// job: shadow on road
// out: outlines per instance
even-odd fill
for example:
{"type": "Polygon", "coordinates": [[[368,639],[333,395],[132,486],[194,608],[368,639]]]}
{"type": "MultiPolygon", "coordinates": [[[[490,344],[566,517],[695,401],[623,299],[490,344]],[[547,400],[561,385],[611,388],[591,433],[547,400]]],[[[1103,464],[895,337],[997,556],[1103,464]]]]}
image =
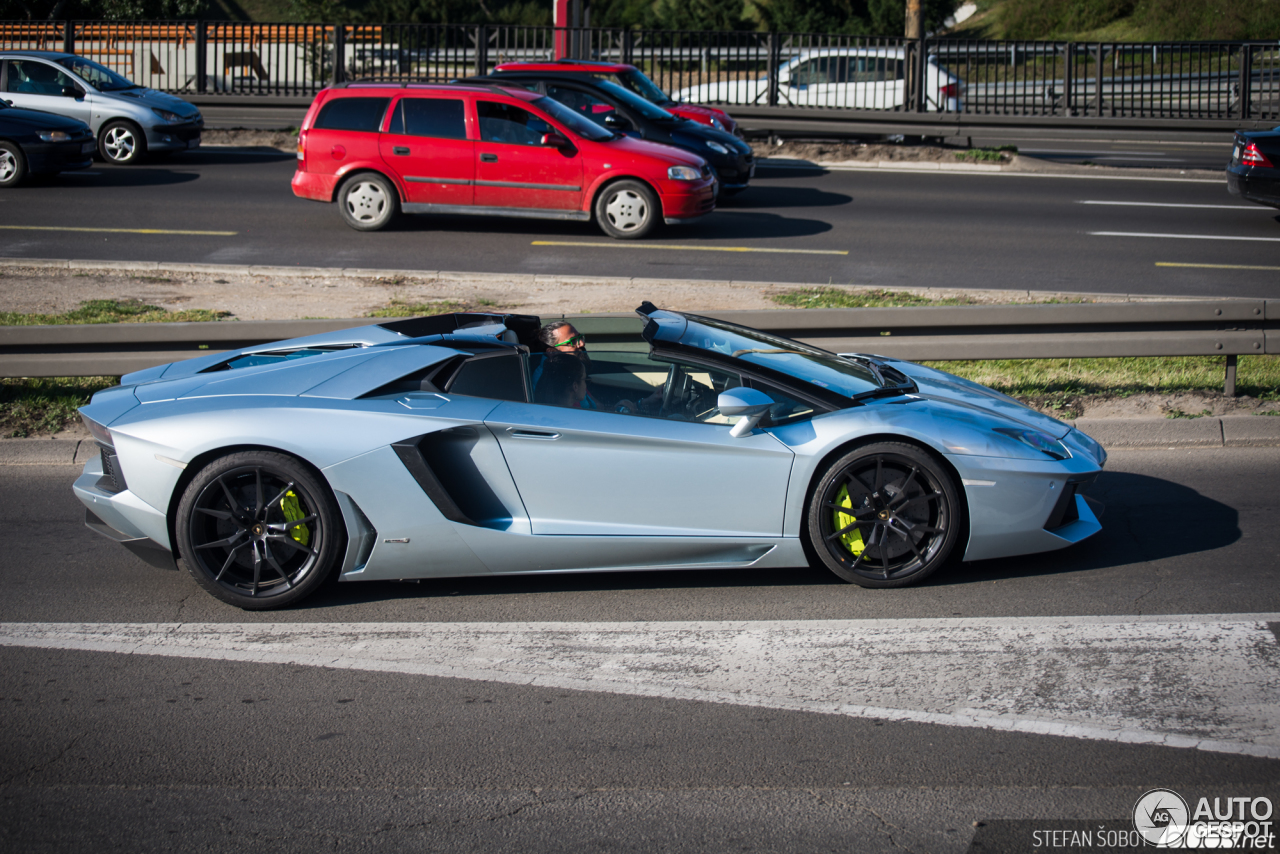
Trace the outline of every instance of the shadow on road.
{"type": "Polygon", "coordinates": [[[779,238],[815,235],[831,231],[832,224],[817,220],[792,218],[756,211],[717,210],[709,216],[688,225],[660,228],[643,241],[610,241],[593,223],[548,221],[497,217],[420,215],[402,216],[380,233],[413,232],[512,234],[539,239],[593,240],[625,249],[634,246],[638,250],[654,239],[686,243],[714,240],[731,240],[736,242],[756,238],[779,238]]]}
{"type": "Polygon", "coordinates": [[[97,165],[81,172],[68,172],[53,176],[36,176],[19,187],[11,189],[8,193],[52,188],[99,189],[173,185],[189,183],[198,180],[201,176],[197,173],[176,171],[166,168],[134,167],[127,168],[97,165]]]}

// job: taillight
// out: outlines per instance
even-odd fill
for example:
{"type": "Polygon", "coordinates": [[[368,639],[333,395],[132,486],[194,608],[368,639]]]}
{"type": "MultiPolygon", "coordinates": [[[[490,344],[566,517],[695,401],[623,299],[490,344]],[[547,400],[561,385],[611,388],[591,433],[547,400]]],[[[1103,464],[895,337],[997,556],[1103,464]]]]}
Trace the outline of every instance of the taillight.
{"type": "Polygon", "coordinates": [[[1244,149],[1240,157],[1241,163],[1259,167],[1274,168],[1268,157],[1258,149],[1256,143],[1250,142],[1244,149]]]}
{"type": "Polygon", "coordinates": [[[296,156],[299,163],[299,168],[301,169],[305,167],[305,149],[307,130],[301,130],[298,137],[297,150],[296,156]]]}
{"type": "Polygon", "coordinates": [[[941,98],[954,99],[960,98],[961,90],[959,83],[950,83],[943,86],[939,89],[939,94],[941,98]]]}

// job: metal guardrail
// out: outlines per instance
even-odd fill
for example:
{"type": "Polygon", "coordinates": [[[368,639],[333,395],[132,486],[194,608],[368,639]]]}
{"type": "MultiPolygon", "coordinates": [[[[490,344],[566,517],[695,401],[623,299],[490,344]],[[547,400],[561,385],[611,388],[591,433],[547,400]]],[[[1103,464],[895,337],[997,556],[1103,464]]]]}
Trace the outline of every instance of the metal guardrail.
{"type": "MultiPolygon", "coordinates": [[[[1226,356],[1225,388],[1234,395],[1236,362],[1240,355],[1280,354],[1280,300],[1244,300],[851,309],[815,309],[706,312],[710,316],[799,340],[835,352],[865,352],[915,361],[1213,355],[1226,356]]],[[[346,320],[240,321],[206,323],[0,327],[0,376],[14,377],[116,375],[195,356],[378,322],[367,318],[346,320]]],[[[640,325],[634,316],[588,315],[569,318],[598,346],[635,340],[640,325]]]]}
{"type": "Polygon", "coordinates": [[[431,24],[236,23],[195,21],[0,21],[0,48],[33,48],[77,53],[114,68],[142,85],[186,95],[310,96],[324,86],[353,79],[433,82],[486,73],[503,61],[575,57],[636,64],[671,95],[687,89],[690,98],[740,108],[790,108],[827,116],[824,121],[857,122],[861,117],[845,111],[874,111],[885,116],[933,113],[936,117],[1054,117],[1069,123],[1122,118],[1166,121],[1170,129],[1188,122],[1280,122],[1280,42],[1125,43],[896,38],[813,33],[674,31],[431,24]],[[932,62],[956,76],[965,88],[958,102],[948,77],[930,72],[932,62]]]}

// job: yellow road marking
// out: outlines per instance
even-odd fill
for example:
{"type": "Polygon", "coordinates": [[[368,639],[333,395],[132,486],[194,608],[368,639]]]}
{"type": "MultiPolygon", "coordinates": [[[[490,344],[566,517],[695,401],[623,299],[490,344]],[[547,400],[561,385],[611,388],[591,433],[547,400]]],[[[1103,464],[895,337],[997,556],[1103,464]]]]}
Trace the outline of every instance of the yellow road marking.
{"type": "Polygon", "coordinates": [[[733,247],[658,244],[580,242],[562,241],[532,241],[531,246],[576,246],[598,248],[661,249],[673,250],[760,253],[806,254],[823,255],[849,255],[847,250],[818,250],[771,248],[733,247]]]}
{"type": "Polygon", "coordinates": [[[11,230],[32,230],[78,232],[116,233],[178,235],[229,236],[235,236],[239,232],[229,231],[168,230],[164,229],[135,229],[78,227],[48,226],[0,225],[0,229],[11,230]]]}
{"type": "Polygon", "coordinates": [[[1156,262],[1156,266],[1167,267],[1194,268],[1225,269],[1250,270],[1275,271],[1280,271],[1280,266],[1260,266],[1194,263],[1156,262]]]}

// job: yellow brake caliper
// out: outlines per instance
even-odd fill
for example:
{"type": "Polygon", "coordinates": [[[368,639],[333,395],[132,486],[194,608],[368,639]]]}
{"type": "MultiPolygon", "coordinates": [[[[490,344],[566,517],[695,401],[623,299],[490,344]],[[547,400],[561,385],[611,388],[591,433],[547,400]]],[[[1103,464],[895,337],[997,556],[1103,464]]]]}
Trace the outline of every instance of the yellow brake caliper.
{"type": "MultiPolygon", "coordinates": [[[[840,535],[841,543],[855,556],[861,555],[864,550],[865,546],[860,527],[854,527],[840,535]]],[[[834,513],[836,530],[840,530],[856,521],[852,515],[837,510],[834,513]]],[[[841,488],[836,498],[836,505],[853,510],[853,503],[846,486],[841,488]]]]}
{"type": "MultiPolygon", "coordinates": [[[[304,514],[301,508],[298,495],[290,489],[280,501],[281,509],[287,521],[292,522],[304,518],[304,514]]],[[[305,546],[309,544],[310,536],[309,528],[305,525],[299,525],[289,529],[290,536],[298,543],[305,546]]]]}

